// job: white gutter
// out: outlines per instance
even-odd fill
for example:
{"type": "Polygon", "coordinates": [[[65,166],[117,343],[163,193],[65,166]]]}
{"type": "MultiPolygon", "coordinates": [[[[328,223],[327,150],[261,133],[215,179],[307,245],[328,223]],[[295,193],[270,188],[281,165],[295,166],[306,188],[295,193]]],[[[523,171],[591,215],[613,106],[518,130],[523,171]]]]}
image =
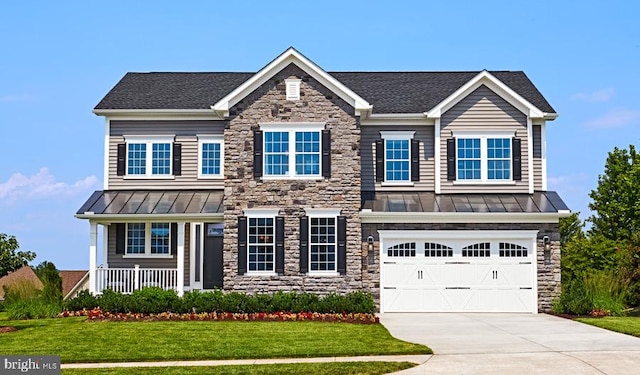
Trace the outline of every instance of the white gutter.
{"type": "Polygon", "coordinates": [[[374,212],[366,210],[361,210],[360,215],[361,223],[557,223],[560,218],[570,216],[571,212],[563,210],[558,212],[530,213],[517,213],[495,212],[491,213],[483,212],[449,212],[445,213],[439,212],[374,212]]]}

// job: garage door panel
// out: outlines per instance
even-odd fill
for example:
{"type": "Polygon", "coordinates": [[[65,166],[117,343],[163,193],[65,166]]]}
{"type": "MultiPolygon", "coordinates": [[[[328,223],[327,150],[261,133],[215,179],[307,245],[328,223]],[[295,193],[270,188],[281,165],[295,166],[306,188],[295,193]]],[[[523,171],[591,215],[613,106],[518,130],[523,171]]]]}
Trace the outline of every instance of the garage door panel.
{"type": "Polygon", "coordinates": [[[531,276],[531,270],[532,266],[530,262],[525,264],[500,264],[496,265],[497,276],[496,280],[496,284],[500,286],[510,285],[517,286],[530,286],[532,281],[531,276]]]}
{"type": "Polygon", "coordinates": [[[418,282],[417,272],[418,272],[417,265],[414,263],[386,263],[382,265],[390,272],[385,272],[385,285],[394,287],[406,285],[416,285],[418,282]]]}
{"type": "Polygon", "coordinates": [[[419,312],[424,311],[423,306],[424,294],[422,289],[416,288],[398,288],[396,289],[384,289],[385,295],[385,302],[386,307],[385,311],[394,312],[419,312]]]}

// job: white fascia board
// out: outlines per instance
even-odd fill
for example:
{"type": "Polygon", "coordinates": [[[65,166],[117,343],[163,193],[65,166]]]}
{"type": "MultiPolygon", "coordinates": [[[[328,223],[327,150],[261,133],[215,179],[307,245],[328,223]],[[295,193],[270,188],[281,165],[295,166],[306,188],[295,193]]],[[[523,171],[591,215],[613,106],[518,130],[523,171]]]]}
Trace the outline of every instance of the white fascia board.
{"type": "Polygon", "coordinates": [[[222,221],[224,217],[224,213],[208,214],[150,214],[146,215],[138,214],[95,214],[91,212],[86,212],[82,214],[76,214],[75,217],[79,219],[88,219],[92,222],[100,223],[135,222],[183,222],[196,221],[203,222],[205,221],[218,222],[222,221]]]}
{"type": "Polygon", "coordinates": [[[388,127],[401,126],[434,126],[436,120],[426,118],[425,114],[420,114],[416,117],[410,116],[405,117],[401,115],[384,116],[372,114],[370,116],[364,119],[361,119],[360,124],[363,126],[384,126],[388,127]]]}
{"type": "Polygon", "coordinates": [[[361,223],[557,223],[560,217],[564,217],[569,216],[563,211],[555,213],[501,213],[497,212],[491,213],[470,213],[466,212],[446,213],[435,212],[425,213],[403,212],[370,212],[360,211],[361,223]]]}
{"type": "Polygon", "coordinates": [[[379,230],[380,238],[385,240],[392,239],[418,239],[431,238],[446,239],[450,238],[463,239],[496,239],[497,236],[500,239],[535,239],[539,231],[537,230],[379,230]],[[496,236],[496,231],[501,232],[496,236]]]}
{"type": "Polygon", "coordinates": [[[293,63],[348,103],[356,109],[356,115],[361,115],[371,111],[372,107],[368,102],[337,80],[331,76],[317,65],[291,47],[263,68],[250,78],[212,106],[212,109],[221,116],[226,117],[229,115],[229,109],[291,63],[293,63]]]}
{"type": "Polygon", "coordinates": [[[543,118],[545,113],[533,105],[509,87],[492,75],[488,71],[484,70],[474,77],[444,100],[429,111],[425,113],[429,118],[439,118],[444,113],[483,84],[490,88],[493,91],[526,115],[530,118],[543,118]]]}
{"type": "Polygon", "coordinates": [[[182,119],[204,119],[221,120],[225,118],[220,117],[210,109],[110,109],[102,110],[101,109],[91,111],[96,115],[120,120],[133,119],[152,119],[156,120],[167,119],[171,120],[182,119]]]}

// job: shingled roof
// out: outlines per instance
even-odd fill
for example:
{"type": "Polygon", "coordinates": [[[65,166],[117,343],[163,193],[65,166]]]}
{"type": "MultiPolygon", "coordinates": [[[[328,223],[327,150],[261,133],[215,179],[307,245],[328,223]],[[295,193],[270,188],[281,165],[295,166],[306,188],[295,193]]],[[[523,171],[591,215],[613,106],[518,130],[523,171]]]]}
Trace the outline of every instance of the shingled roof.
{"type": "MultiPolygon", "coordinates": [[[[179,109],[208,109],[256,73],[206,73],[152,72],[150,73],[127,73],[97,105],[95,110],[122,109],[164,110],[179,109]]],[[[480,70],[466,72],[327,72],[332,76],[373,105],[374,113],[422,113],[430,110],[478,74],[480,70]]],[[[556,112],[529,79],[523,71],[490,71],[490,73],[543,112],[554,113],[556,112]]]]}

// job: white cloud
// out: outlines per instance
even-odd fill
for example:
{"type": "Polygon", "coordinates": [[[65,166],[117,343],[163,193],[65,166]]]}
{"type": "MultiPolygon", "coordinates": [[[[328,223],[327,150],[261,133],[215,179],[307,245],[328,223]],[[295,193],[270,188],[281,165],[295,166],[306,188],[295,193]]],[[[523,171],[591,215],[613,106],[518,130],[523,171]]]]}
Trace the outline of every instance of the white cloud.
{"type": "Polygon", "coordinates": [[[578,93],[571,96],[571,99],[578,100],[591,103],[592,102],[605,102],[610,100],[614,93],[614,88],[606,88],[601,90],[589,93],[578,93]]]}
{"type": "Polygon", "coordinates": [[[8,95],[0,95],[0,102],[23,102],[32,100],[32,96],[27,94],[10,94],[8,95]]]}
{"type": "Polygon", "coordinates": [[[94,176],[89,176],[81,180],[71,183],[57,181],[47,168],[41,168],[38,173],[28,177],[20,173],[15,173],[5,182],[0,184],[0,201],[11,202],[21,199],[36,199],[56,197],[69,197],[77,194],[84,193],[97,185],[98,179],[94,176]]]}
{"type": "Polygon", "coordinates": [[[603,129],[618,128],[626,126],[632,123],[640,118],[640,111],[624,109],[623,107],[618,109],[613,109],[606,114],[598,118],[589,121],[585,123],[585,127],[593,129],[603,129]]]}

